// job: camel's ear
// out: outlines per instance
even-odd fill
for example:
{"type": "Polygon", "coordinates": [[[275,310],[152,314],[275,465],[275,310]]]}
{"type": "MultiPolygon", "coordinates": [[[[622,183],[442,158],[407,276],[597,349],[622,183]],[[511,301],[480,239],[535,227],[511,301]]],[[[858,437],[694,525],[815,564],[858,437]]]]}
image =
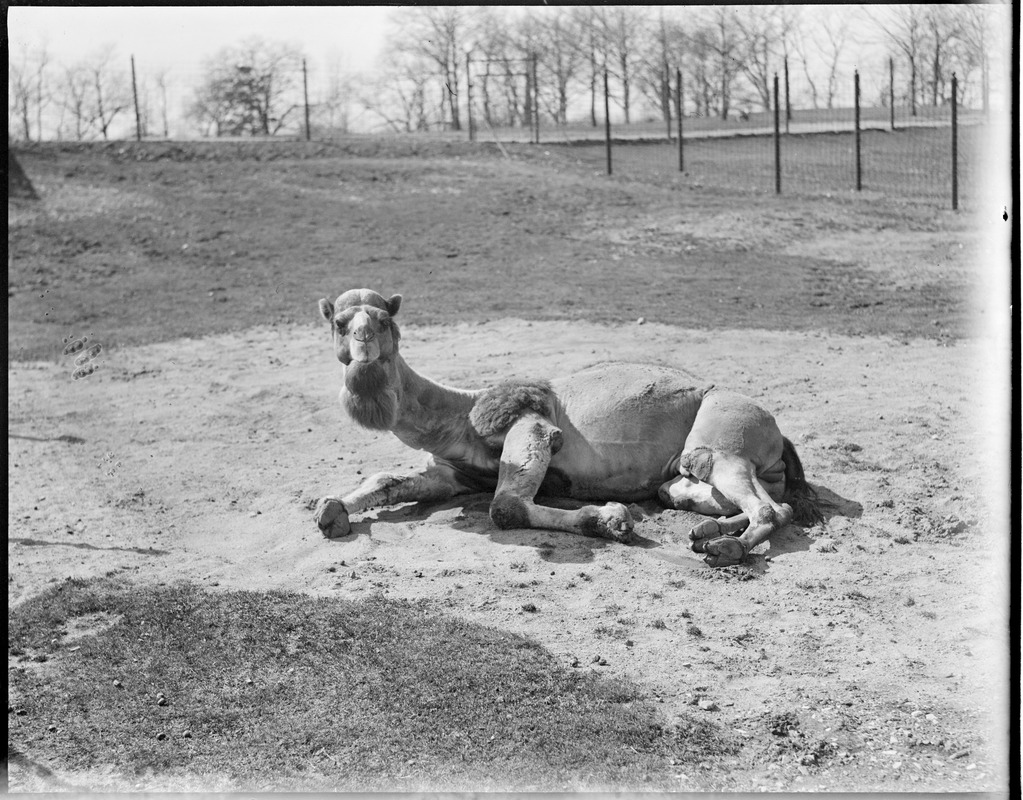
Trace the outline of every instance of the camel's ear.
{"type": "Polygon", "coordinates": [[[400,307],[402,300],[402,296],[398,294],[394,294],[386,302],[388,314],[392,317],[396,315],[400,307]]]}
{"type": "Polygon", "coordinates": [[[334,308],[332,303],[326,299],[321,299],[319,302],[319,309],[321,314],[329,323],[333,320],[334,308]]]}

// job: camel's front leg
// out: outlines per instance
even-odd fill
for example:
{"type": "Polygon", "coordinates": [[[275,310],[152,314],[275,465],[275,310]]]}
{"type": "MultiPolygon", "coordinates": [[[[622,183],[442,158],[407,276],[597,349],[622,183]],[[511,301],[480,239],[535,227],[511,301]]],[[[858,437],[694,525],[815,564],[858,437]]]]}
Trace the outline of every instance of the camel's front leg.
{"type": "Polygon", "coordinates": [[[336,538],[348,535],[351,531],[349,516],[374,507],[394,505],[400,503],[444,500],[466,491],[458,482],[451,470],[431,463],[423,471],[408,474],[378,473],[366,479],[359,488],[341,498],[329,496],[320,499],[314,512],[314,519],[326,538],[336,538]]]}
{"type": "Polygon", "coordinates": [[[562,432],[539,414],[527,413],[511,427],[505,437],[500,464],[498,484],[490,511],[491,518],[499,528],[545,528],[626,542],[632,539],[633,522],[628,510],[621,503],[609,503],[603,507],[585,506],[573,512],[536,505],[533,500],[543,480],[552,457],[562,446],[562,432]]]}

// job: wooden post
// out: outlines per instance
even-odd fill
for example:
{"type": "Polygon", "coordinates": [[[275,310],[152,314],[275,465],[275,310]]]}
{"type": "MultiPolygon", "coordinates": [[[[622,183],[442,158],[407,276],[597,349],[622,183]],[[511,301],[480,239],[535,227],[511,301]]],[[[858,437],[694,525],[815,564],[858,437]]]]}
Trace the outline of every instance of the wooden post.
{"type": "Polygon", "coordinates": [[[136,122],[136,140],[141,142],[142,138],[141,118],[137,89],[135,64],[134,57],[132,54],[130,58],[131,64],[132,84],[136,122]]]}
{"type": "Polygon", "coordinates": [[[672,137],[671,112],[671,76],[670,69],[665,62],[663,78],[664,82],[663,91],[663,104],[665,111],[665,118],[667,134],[667,140],[670,144],[672,137]]]}
{"type": "Polygon", "coordinates": [[[467,99],[467,118],[469,139],[470,143],[475,141],[475,134],[473,110],[473,102],[471,72],[471,52],[466,52],[466,77],[467,99]]]}
{"type": "Polygon", "coordinates": [[[890,78],[889,93],[890,115],[890,127],[893,132],[896,129],[895,122],[895,100],[894,77],[894,61],[893,57],[889,57],[889,70],[890,78]]]}
{"type": "Polygon", "coordinates": [[[532,55],[533,106],[534,110],[533,116],[535,133],[535,143],[540,145],[540,111],[539,98],[538,75],[538,56],[535,51],[532,55]]]}
{"type": "Polygon", "coordinates": [[[790,100],[790,92],[789,71],[788,58],[786,54],[784,58],[784,74],[785,96],[785,106],[786,110],[785,119],[785,131],[787,135],[791,129],[789,127],[792,116],[790,100]]]}
{"type": "Polygon", "coordinates": [[[606,156],[607,172],[608,176],[612,174],[612,157],[611,128],[609,114],[609,100],[608,73],[605,68],[603,79],[604,81],[604,100],[605,122],[606,156]]]}
{"type": "Polygon", "coordinates": [[[774,134],[775,156],[775,180],[776,194],[781,194],[781,155],[780,132],[780,108],[779,85],[779,76],[775,72],[773,81],[774,99],[774,134]]]}
{"type": "Polygon", "coordinates": [[[951,115],[952,143],[952,210],[958,210],[958,127],[957,121],[958,101],[958,94],[957,90],[958,86],[957,75],[953,73],[951,82],[952,98],[951,115]]]}
{"type": "Polygon", "coordinates": [[[682,82],[681,69],[676,69],[676,103],[677,123],[678,141],[679,163],[679,171],[684,173],[683,134],[683,115],[682,92],[682,82]]]}
{"type": "Polygon", "coordinates": [[[862,189],[861,139],[861,127],[860,90],[860,77],[857,69],[854,72],[854,102],[855,134],[855,154],[856,176],[856,188],[858,192],[862,189]]]}
{"type": "Polygon", "coordinates": [[[310,108],[308,94],[307,68],[305,58],[302,62],[304,100],[305,112],[305,137],[308,142],[311,138],[310,117],[310,108]]]}

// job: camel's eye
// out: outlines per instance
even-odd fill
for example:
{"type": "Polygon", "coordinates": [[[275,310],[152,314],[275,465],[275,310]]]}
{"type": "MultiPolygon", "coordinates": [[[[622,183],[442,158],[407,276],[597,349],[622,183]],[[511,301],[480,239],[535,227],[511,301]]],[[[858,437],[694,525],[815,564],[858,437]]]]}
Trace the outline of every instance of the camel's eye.
{"type": "Polygon", "coordinates": [[[335,325],[338,332],[343,334],[346,329],[346,322],[340,319],[335,319],[335,325]]]}
{"type": "Polygon", "coordinates": [[[385,318],[380,320],[380,327],[383,329],[388,329],[391,324],[390,318],[385,318]]]}

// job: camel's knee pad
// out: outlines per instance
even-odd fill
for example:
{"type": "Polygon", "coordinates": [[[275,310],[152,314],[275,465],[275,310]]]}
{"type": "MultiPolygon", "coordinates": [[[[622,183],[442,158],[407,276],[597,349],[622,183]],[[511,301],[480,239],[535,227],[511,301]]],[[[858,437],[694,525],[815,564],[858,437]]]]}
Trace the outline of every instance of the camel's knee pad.
{"type": "Polygon", "coordinates": [[[500,529],[525,528],[529,527],[528,514],[526,503],[521,497],[510,493],[500,493],[495,496],[490,506],[490,518],[500,529]]]}

